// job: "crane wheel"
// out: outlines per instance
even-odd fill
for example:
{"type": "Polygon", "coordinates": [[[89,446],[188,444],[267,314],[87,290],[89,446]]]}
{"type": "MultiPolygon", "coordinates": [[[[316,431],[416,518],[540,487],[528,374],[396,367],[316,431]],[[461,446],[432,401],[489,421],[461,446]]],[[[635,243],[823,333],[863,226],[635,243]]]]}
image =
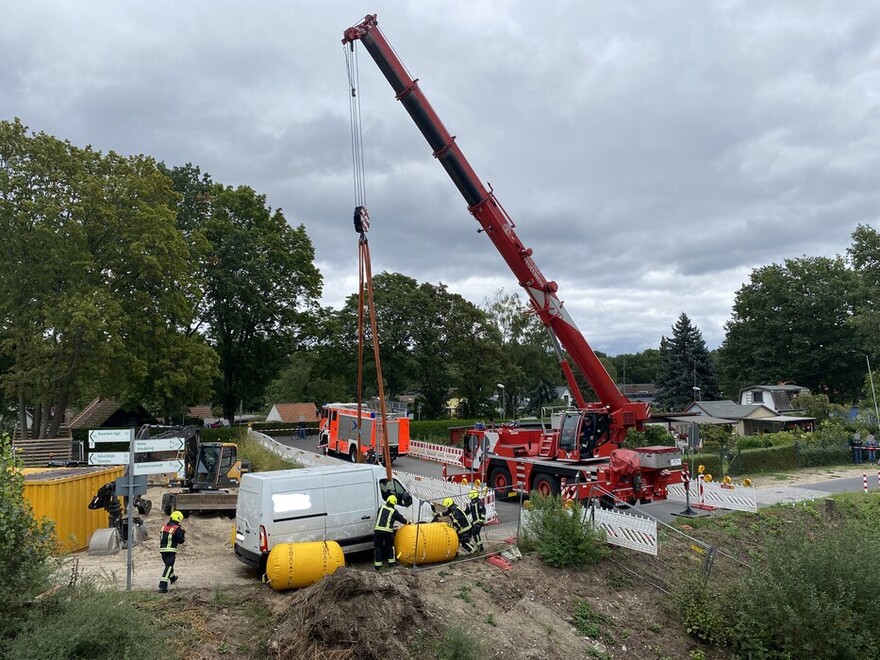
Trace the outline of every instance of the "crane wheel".
{"type": "Polygon", "coordinates": [[[549,497],[558,495],[560,491],[559,482],[555,476],[544,473],[539,473],[534,476],[532,483],[531,490],[545,497],[549,497]]]}
{"type": "Polygon", "coordinates": [[[507,496],[510,491],[511,493],[512,482],[509,470],[503,466],[497,466],[492,468],[489,474],[489,484],[496,491],[496,495],[503,497],[507,496]]]}

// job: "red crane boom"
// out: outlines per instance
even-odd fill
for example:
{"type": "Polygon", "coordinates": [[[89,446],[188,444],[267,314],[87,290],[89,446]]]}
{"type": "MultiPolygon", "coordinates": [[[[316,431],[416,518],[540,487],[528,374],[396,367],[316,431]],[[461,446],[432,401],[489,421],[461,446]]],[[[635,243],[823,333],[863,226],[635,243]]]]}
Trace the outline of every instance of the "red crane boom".
{"type": "Polygon", "coordinates": [[[532,249],[524,246],[514,230],[514,224],[491,190],[484,186],[414,79],[410,75],[378,27],[375,15],[367,15],[363,21],[345,31],[343,41],[354,49],[354,42],[361,42],[391,85],[395,93],[433,150],[433,154],[440,162],[466,201],[469,210],[493,243],[527,294],[534,310],[550,332],[562,367],[579,407],[597,409],[597,405],[585,403],[571,371],[557,343],[561,343],[591,386],[611,417],[610,422],[612,443],[622,442],[629,427],[641,428],[650,413],[648,404],[631,401],[621,393],[557,296],[557,284],[545,277],[532,258],[532,249]]]}

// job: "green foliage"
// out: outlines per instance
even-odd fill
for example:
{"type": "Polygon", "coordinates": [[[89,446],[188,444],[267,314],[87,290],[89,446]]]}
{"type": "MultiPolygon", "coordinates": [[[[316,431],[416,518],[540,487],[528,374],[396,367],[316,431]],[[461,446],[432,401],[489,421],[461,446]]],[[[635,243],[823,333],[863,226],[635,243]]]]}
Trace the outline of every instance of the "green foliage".
{"type": "Polygon", "coordinates": [[[602,614],[595,611],[587,601],[577,601],[576,608],[573,617],[574,624],[577,631],[580,635],[596,639],[601,635],[602,629],[601,624],[607,624],[607,619],[602,614]]]}
{"type": "Polygon", "coordinates": [[[44,564],[55,548],[54,530],[51,521],[35,521],[29,502],[25,499],[23,491],[24,477],[21,471],[21,462],[13,457],[8,437],[0,437],[0,618],[4,617],[18,609],[21,602],[44,584],[41,580],[44,564]]]}
{"type": "Polygon", "coordinates": [[[203,442],[232,442],[240,444],[247,439],[247,427],[243,426],[231,426],[233,427],[210,428],[201,429],[201,438],[203,442]]]}
{"type": "Polygon", "coordinates": [[[160,655],[167,657],[177,656],[164,644],[172,637],[171,629],[159,623],[154,615],[144,614],[144,594],[124,594],[113,591],[101,591],[90,585],[73,589],[65,589],[56,596],[26,612],[21,628],[15,637],[5,640],[2,656],[19,660],[42,660],[46,658],[59,658],[101,660],[115,660],[122,657],[131,660],[148,660],[157,657],[157,649],[164,649],[160,655]]]}
{"type": "Polygon", "coordinates": [[[804,392],[798,394],[794,401],[794,405],[799,409],[798,416],[802,416],[813,417],[817,423],[833,418],[844,419],[845,415],[845,411],[844,406],[830,403],[827,394],[804,392]]]}
{"type": "Polygon", "coordinates": [[[650,446],[675,446],[675,438],[665,427],[654,424],[646,426],[644,431],[638,431],[634,428],[629,429],[625,440],[622,446],[629,449],[650,446]]]}
{"type": "Polygon", "coordinates": [[[300,467],[296,464],[286,460],[277,454],[267,449],[258,442],[251,440],[245,435],[237,440],[237,452],[240,459],[251,460],[251,470],[257,472],[288,469],[300,467]]]}
{"type": "Polygon", "coordinates": [[[770,509],[755,519],[752,534],[761,539],[761,553],[754,556],[750,566],[738,569],[737,573],[719,573],[708,590],[698,578],[686,576],[676,582],[676,604],[688,631],[704,640],[730,648],[740,657],[763,658],[850,658],[879,657],[880,645],[873,630],[880,576],[870,568],[876,556],[880,517],[875,504],[857,508],[848,506],[853,498],[844,498],[838,510],[838,518],[828,521],[811,506],[770,509]]]}
{"type": "Polygon", "coordinates": [[[603,534],[599,533],[589,525],[584,523],[584,508],[576,503],[570,508],[566,508],[558,496],[545,497],[533,492],[530,497],[531,506],[526,526],[527,535],[537,544],[538,554],[546,564],[559,568],[580,568],[598,563],[606,556],[608,552],[603,534]]]}
{"type": "Polygon", "coordinates": [[[860,350],[855,331],[850,319],[856,278],[842,258],[804,257],[755,269],[750,276],[750,281],[737,292],[725,339],[719,357],[727,391],[737,391],[741,387],[758,383],[772,383],[793,380],[813,391],[827,392],[832,401],[845,402],[854,400],[860,387],[865,367],[863,360],[853,359],[860,350]]]}
{"type": "Polygon", "coordinates": [[[485,656],[486,651],[484,641],[473,632],[462,627],[455,626],[447,629],[436,651],[438,660],[479,660],[485,656]]]}
{"type": "Polygon", "coordinates": [[[700,330],[694,325],[683,311],[674,326],[672,338],[662,337],[660,348],[661,361],[657,381],[657,405],[664,410],[680,410],[695,399],[693,387],[700,387],[700,398],[707,400],[716,400],[720,397],[714,365],[700,330]]]}

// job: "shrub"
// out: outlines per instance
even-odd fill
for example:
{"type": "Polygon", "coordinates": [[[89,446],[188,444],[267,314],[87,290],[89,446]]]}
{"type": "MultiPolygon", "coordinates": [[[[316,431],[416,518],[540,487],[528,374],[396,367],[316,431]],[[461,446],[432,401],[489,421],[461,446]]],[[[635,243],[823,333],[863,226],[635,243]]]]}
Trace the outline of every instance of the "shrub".
{"type": "Polygon", "coordinates": [[[661,426],[654,424],[646,426],[644,431],[638,431],[634,428],[629,429],[625,440],[622,447],[632,449],[649,446],[675,446],[675,438],[671,433],[661,426]]]}
{"type": "Polygon", "coordinates": [[[148,660],[164,654],[174,658],[175,653],[157,653],[157,649],[162,649],[170,633],[155,622],[155,617],[143,614],[144,603],[132,599],[144,600],[142,594],[134,596],[113,591],[102,592],[89,584],[75,589],[66,589],[28,612],[27,619],[16,637],[6,642],[3,656],[22,660],[52,658],[86,658],[97,660],[124,658],[132,660],[148,660]]]}
{"type": "Polygon", "coordinates": [[[537,545],[539,555],[546,564],[559,568],[577,568],[598,563],[608,554],[604,534],[596,531],[591,525],[584,523],[584,508],[577,503],[569,508],[564,507],[561,499],[557,496],[545,497],[533,492],[530,498],[531,506],[526,527],[527,534],[537,545]]]}
{"type": "Polygon", "coordinates": [[[45,582],[38,578],[42,575],[45,562],[55,549],[55,544],[53,524],[45,519],[41,521],[35,520],[31,506],[24,496],[24,479],[21,461],[13,457],[11,445],[7,435],[0,438],[0,612],[16,608],[21,602],[44,586],[45,582]]]}
{"type": "Polygon", "coordinates": [[[286,460],[277,454],[271,451],[258,442],[249,439],[246,435],[237,441],[237,451],[239,459],[249,460],[251,463],[251,470],[257,472],[288,469],[298,467],[296,464],[286,460]]]}
{"type": "Polygon", "coordinates": [[[450,627],[446,632],[437,649],[437,660],[478,660],[484,657],[486,652],[482,640],[472,632],[461,627],[450,627]]]}
{"type": "Polygon", "coordinates": [[[841,522],[829,521],[804,508],[804,515],[778,515],[782,509],[771,510],[757,519],[755,533],[761,537],[762,552],[736,574],[719,574],[711,594],[694,575],[676,582],[676,604],[688,631],[699,638],[728,647],[742,658],[857,658],[880,657],[880,644],[873,630],[880,576],[871,567],[876,555],[877,514],[874,506],[862,508],[860,516],[851,516],[841,522]]]}

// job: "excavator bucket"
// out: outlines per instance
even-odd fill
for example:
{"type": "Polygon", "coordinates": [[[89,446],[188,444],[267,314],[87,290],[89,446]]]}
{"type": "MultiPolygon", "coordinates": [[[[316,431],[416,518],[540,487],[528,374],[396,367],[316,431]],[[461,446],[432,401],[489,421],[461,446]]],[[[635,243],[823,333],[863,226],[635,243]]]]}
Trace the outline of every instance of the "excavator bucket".
{"type": "Polygon", "coordinates": [[[119,531],[115,528],[102,528],[96,530],[92,535],[89,542],[88,553],[91,556],[111,555],[119,552],[122,546],[119,531]]]}

